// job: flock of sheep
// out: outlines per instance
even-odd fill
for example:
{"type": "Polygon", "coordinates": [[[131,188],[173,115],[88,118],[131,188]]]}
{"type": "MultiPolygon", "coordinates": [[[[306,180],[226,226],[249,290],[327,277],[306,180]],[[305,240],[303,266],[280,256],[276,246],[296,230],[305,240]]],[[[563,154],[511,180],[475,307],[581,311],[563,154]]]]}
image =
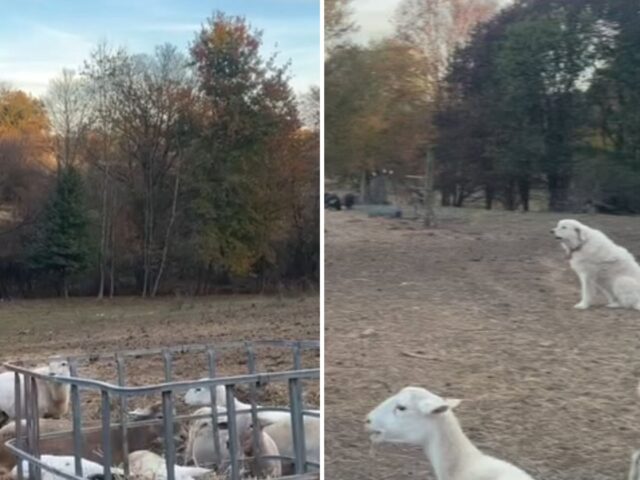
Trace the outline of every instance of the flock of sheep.
{"type": "MultiPolygon", "coordinates": [[[[438,480],[534,480],[531,476],[511,463],[486,455],[477,448],[464,433],[453,411],[460,401],[441,397],[423,388],[415,387],[406,387],[377,406],[366,416],[365,427],[373,443],[386,442],[422,446],[438,480]]],[[[640,310],[640,267],[631,253],[626,249],[616,244],[600,231],[589,227],[575,220],[562,220],[550,231],[561,244],[581,284],[581,300],[574,308],[585,309],[593,305],[598,294],[605,298],[607,307],[640,310]]],[[[640,480],[640,450],[632,456],[629,480],[640,480]]],[[[637,392],[640,395],[640,385],[637,392]]]]}
{"type": "MultiPolygon", "coordinates": [[[[180,428],[176,437],[178,457],[174,470],[176,480],[188,480],[212,473],[214,465],[219,478],[224,478],[230,467],[230,441],[235,440],[241,474],[249,478],[275,478],[293,473],[294,447],[290,412],[256,405],[258,425],[252,425],[251,405],[235,399],[236,438],[231,440],[228,428],[225,387],[219,384],[216,388],[216,410],[218,442],[214,442],[210,388],[193,388],[184,393],[184,402],[191,410],[188,423],[180,428]],[[255,443],[253,428],[258,430],[255,443]]],[[[154,404],[128,412],[127,451],[131,452],[125,460],[125,449],[121,430],[114,426],[110,432],[113,463],[112,474],[117,475],[124,473],[120,467],[127,459],[130,477],[145,480],[159,480],[167,478],[165,459],[156,453],[164,443],[161,404],[154,404]]],[[[37,378],[37,386],[40,433],[65,432],[64,436],[40,439],[41,459],[43,463],[70,475],[75,475],[75,464],[71,421],[62,418],[70,409],[70,385],[37,378]]],[[[15,373],[11,372],[0,373],[0,470],[15,480],[18,476],[17,459],[5,444],[16,437],[15,373]]],[[[102,430],[98,427],[83,429],[84,455],[82,461],[83,478],[101,479],[103,474],[102,455],[102,430]]],[[[319,464],[320,419],[318,410],[306,410],[304,417],[304,432],[307,462],[319,464]]],[[[70,376],[69,366],[66,360],[51,360],[49,364],[33,369],[38,373],[49,376],[70,376]]],[[[60,477],[43,469],[42,480],[52,480],[60,477]]],[[[28,478],[28,464],[24,462],[23,475],[28,478]]],[[[21,399],[25,399],[23,382],[21,399]]]]}

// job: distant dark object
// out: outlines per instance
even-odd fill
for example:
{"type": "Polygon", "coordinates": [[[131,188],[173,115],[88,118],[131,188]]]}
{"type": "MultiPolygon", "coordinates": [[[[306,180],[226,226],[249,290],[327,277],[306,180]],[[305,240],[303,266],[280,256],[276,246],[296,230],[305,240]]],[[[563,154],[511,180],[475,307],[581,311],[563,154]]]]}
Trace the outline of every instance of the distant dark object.
{"type": "Polygon", "coordinates": [[[337,211],[341,210],[341,203],[340,198],[336,195],[332,193],[327,192],[326,194],[325,192],[324,200],[325,208],[330,209],[336,210],[337,211]]]}
{"type": "Polygon", "coordinates": [[[347,210],[350,210],[356,202],[356,197],[355,195],[351,193],[346,193],[343,198],[343,202],[347,210]]]}
{"type": "Polygon", "coordinates": [[[585,204],[585,209],[587,212],[591,212],[595,211],[602,214],[621,215],[637,214],[638,212],[629,205],[626,199],[614,196],[610,196],[603,201],[596,201],[588,200],[585,204]]]}

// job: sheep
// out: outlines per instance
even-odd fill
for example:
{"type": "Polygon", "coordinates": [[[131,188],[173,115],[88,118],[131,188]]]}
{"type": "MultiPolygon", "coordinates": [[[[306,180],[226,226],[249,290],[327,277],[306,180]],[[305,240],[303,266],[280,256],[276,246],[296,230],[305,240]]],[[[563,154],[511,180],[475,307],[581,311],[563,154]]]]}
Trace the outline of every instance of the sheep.
{"type": "MultiPolygon", "coordinates": [[[[226,417],[222,415],[218,417],[219,437],[219,445],[220,451],[216,457],[214,447],[212,420],[210,417],[198,418],[192,421],[189,426],[187,437],[187,442],[185,454],[185,460],[188,464],[192,462],[195,466],[206,465],[225,465],[229,460],[228,443],[229,437],[226,428],[226,417]]],[[[193,416],[210,415],[211,411],[210,407],[203,407],[194,412],[193,416]]],[[[225,410],[218,406],[218,414],[223,413],[225,410]]]]}
{"type": "MultiPolygon", "coordinates": [[[[10,471],[16,465],[17,460],[13,453],[5,445],[8,441],[15,438],[15,431],[16,425],[13,421],[0,428],[0,471],[3,470],[10,471]]],[[[71,424],[68,420],[54,419],[40,419],[39,423],[39,427],[41,434],[68,430],[71,428],[71,424]]],[[[26,421],[22,419],[23,428],[26,428],[26,421]]],[[[22,430],[23,434],[26,430],[22,430]]]]}
{"type": "Polygon", "coordinates": [[[423,388],[415,387],[406,387],[384,401],[367,415],[365,423],[373,443],[385,442],[421,446],[432,464],[437,480],[534,480],[531,476],[512,464],[484,454],[474,445],[463,432],[452,410],[459,404],[461,400],[445,399],[423,388]]]}
{"type": "MultiPolygon", "coordinates": [[[[166,460],[157,454],[147,450],[139,450],[132,453],[128,456],[130,476],[139,480],[167,480],[167,475],[166,460]]],[[[174,465],[175,480],[191,480],[204,475],[211,473],[211,470],[205,468],[174,465]]]]}
{"type": "MultiPolygon", "coordinates": [[[[68,475],[75,475],[75,460],[73,456],[41,455],[41,460],[43,464],[53,467],[68,475]]],[[[83,478],[92,479],[101,478],[103,473],[103,467],[101,464],[84,459],[80,460],[82,465],[83,478]]],[[[42,468],[41,473],[41,480],[58,480],[64,477],[62,477],[42,468]]],[[[22,465],[24,478],[29,478],[28,462],[24,459],[22,465]]],[[[11,471],[10,477],[15,480],[18,478],[16,465],[11,471]]],[[[123,475],[122,470],[115,468],[111,468],[112,474],[123,475]]]]}
{"type": "MultiPolygon", "coordinates": [[[[287,413],[287,418],[274,423],[270,423],[260,420],[263,426],[263,430],[275,443],[279,451],[281,456],[290,459],[295,459],[295,453],[291,422],[291,418],[287,413]]],[[[304,421],[305,453],[306,461],[316,463],[320,463],[320,419],[316,417],[305,416],[304,421]]],[[[282,460],[282,475],[290,475],[294,473],[293,464],[292,460],[282,460]]]]}
{"type": "MultiPolygon", "coordinates": [[[[61,383],[36,379],[38,399],[39,416],[47,418],[59,418],[68,412],[70,396],[70,385],[61,383]]],[[[4,372],[0,374],[0,411],[2,411],[11,419],[15,418],[15,376],[14,372],[4,372]]],[[[51,360],[48,365],[35,368],[35,373],[45,374],[53,377],[60,376],[70,376],[69,366],[67,360],[51,360]]],[[[22,397],[21,395],[24,410],[25,393],[24,378],[21,374],[22,397]]]]}
{"type": "MultiPolygon", "coordinates": [[[[187,405],[194,406],[209,406],[211,402],[210,391],[208,387],[195,387],[188,390],[184,396],[184,400],[187,405]]],[[[262,421],[269,423],[276,423],[290,418],[290,413],[285,411],[268,411],[267,408],[256,404],[258,410],[264,409],[267,411],[258,411],[258,418],[262,421]]],[[[224,386],[216,385],[216,402],[217,406],[226,408],[226,394],[224,386]]],[[[252,406],[237,399],[234,399],[235,410],[244,413],[251,410],[252,406]]],[[[311,412],[319,414],[319,410],[308,410],[311,412]]]]}
{"type": "MultiPolygon", "coordinates": [[[[275,411],[277,412],[258,412],[258,419],[264,431],[275,443],[282,457],[295,458],[291,421],[291,414],[287,412],[275,411]]],[[[195,462],[197,456],[201,464],[205,458],[210,462],[214,462],[213,449],[213,441],[211,423],[205,421],[190,428],[191,434],[191,439],[188,444],[187,462],[191,459],[195,462]],[[204,428],[205,424],[207,428],[200,433],[198,439],[195,438],[195,431],[204,428]]],[[[306,461],[320,463],[320,421],[318,417],[304,416],[304,423],[306,461]]],[[[240,438],[251,426],[251,413],[246,411],[251,406],[236,400],[236,408],[241,412],[236,414],[236,429],[240,438]]],[[[217,392],[216,404],[218,404],[219,422],[226,421],[226,410],[220,404],[225,397],[217,392]]],[[[191,388],[190,402],[205,401],[205,395],[191,388]]],[[[293,463],[289,460],[282,460],[283,473],[293,473],[293,463]]],[[[204,407],[196,411],[197,416],[211,411],[209,407],[204,407]]],[[[207,405],[210,399],[208,388],[205,392],[207,405]]]]}
{"type": "Polygon", "coordinates": [[[640,449],[633,452],[631,459],[631,464],[628,477],[628,480],[640,480],[640,449]]]}
{"type": "MultiPolygon", "coordinates": [[[[156,419],[161,418],[161,409],[157,406],[152,406],[145,409],[139,409],[128,413],[132,420],[127,427],[127,442],[129,451],[148,449],[156,449],[161,450],[163,446],[163,425],[136,425],[137,421],[156,419]]],[[[57,426],[49,419],[40,419],[40,426],[41,432],[60,432],[56,436],[40,438],[40,452],[44,454],[62,456],[74,454],[74,446],[71,421],[60,421],[57,426]]],[[[103,462],[102,447],[102,428],[94,423],[87,425],[83,424],[83,450],[80,454],[87,460],[99,463],[103,462]]],[[[121,425],[115,424],[110,427],[110,440],[113,464],[120,464],[125,460],[121,425]]],[[[14,437],[15,427],[10,423],[12,430],[6,432],[9,437],[14,437]]],[[[0,432],[4,431],[9,428],[8,424],[0,432]]]]}
{"type": "Polygon", "coordinates": [[[251,459],[249,462],[249,469],[252,475],[256,477],[277,478],[282,476],[282,461],[278,458],[263,458],[266,457],[279,457],[280,453],[274,440],[263,430],[262,426],[259,421],[258,427],[259,451],[259,462],[257,457],[257,453],[254,449],[253,428],[252,424],[241,436],[241,444],[242,450],[245,456],[251,459]]]}

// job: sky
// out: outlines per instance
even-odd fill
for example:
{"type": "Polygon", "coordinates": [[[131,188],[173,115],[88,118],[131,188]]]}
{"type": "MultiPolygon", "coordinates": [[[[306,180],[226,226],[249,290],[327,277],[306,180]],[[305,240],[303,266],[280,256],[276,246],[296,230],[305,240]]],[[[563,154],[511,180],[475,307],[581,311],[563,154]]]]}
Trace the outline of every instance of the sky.
{"type": "Polygon", "coordinates": [[[253,27],[263,30],[263,52],[266,57],[275,51],[279,52],[279,64],[291,60],[292,86],[297,93],[304,93],[311,85],[320,85],[320,0],[64,0],[0,0],[0,82],[39,96],[45,93],[50,80],[58,76],[63,68],[78,69],[97,43],[106,39],[111,46],[125,46],[132,53],[152,53],[156,45],[170,42],[186,52],[198,29],[216,9],[231,15],[243,15],[253,27]]]}
{"type": "MultiPolygon", "coordinates": [[[[397,8],[402,0],[353,0],[352,4],[353,14],[353,18],[360,27],[359,31],[353,35],[353,39],[359,43],[365,44],[373,40],[378,40],[390,35],[394,32],[394,27],[393,20],[397,8]]],[[[506,5],[513,0],[499,0],[500,5],[506,5]]]]}

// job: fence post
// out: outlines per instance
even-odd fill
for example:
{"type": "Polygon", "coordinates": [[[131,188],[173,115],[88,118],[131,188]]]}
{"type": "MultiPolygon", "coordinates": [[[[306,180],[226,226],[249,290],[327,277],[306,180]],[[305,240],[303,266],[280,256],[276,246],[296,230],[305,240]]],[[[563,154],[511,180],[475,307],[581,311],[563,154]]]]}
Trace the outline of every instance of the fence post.
{"type": "Polygon", "coordinates": [[[427,151],[425,160],[424,195],[424,214],[423,223],[426,228],[436,227],[436,218],[434,208],[435,199],[434,190],[435,164],[435,156],[433,147],[429,147],[427,151]]]}

